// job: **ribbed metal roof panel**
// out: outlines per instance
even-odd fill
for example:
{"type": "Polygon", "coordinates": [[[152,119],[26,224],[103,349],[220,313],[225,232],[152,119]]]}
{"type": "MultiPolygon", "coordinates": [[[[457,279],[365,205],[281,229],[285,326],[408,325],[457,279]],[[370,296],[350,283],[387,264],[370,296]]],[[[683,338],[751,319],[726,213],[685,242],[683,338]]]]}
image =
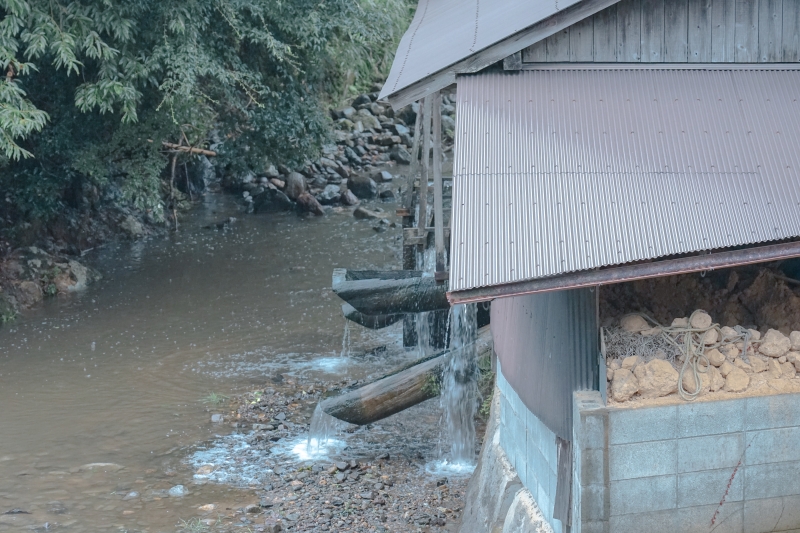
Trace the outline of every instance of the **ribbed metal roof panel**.
{"type": "Polygon", "coordinates": [[[535,24],[578,2],[578,0],[507,0],[490,2],[478,0],[419,0],[414,19],[401,40],[389,75],[384,85],[382,96],[391,95],[494,44],[535,24]]]}
{"type": "Polygon", "coordinates": [[[503,284],[659,257],[800,237],[800,70],[730,69],[630,69],[612,67],[580,69],[570,68],[461,76],[458,81],[456,139],[454,154],[451,291],[503,284]]]}

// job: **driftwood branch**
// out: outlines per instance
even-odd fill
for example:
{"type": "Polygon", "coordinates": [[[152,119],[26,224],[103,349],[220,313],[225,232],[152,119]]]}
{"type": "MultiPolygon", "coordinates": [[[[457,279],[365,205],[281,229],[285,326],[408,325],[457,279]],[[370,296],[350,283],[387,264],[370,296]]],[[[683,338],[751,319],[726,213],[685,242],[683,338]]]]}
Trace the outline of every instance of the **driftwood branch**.
{"type": "Polygon", "coordinates": [[[194,154],[198,154],[213,157],[218,155],[215,151],[209,150],[193,147],[180,145],[163,141],[162,146],[172,150],[180,151],[194,154]]]}

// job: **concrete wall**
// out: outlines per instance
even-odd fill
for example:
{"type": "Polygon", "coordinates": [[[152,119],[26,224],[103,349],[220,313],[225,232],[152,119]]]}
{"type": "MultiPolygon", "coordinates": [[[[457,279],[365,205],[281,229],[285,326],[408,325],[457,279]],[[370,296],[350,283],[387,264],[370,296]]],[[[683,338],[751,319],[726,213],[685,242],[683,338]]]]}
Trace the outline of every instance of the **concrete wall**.
{"type": "Polygon", "coordinates": [[[557,456],[556,435],[545,426],[525,405],[503,375],[501,365],[498,360],[497,377],[497,387],[500,393],[499,407],[500,413],[499,443],[509,462],[514,468],[521,482],[535,500],[544,518],[550,525],[555,533],[562,533],[562,522],[553,518],[553,514],[556,491],[557,456]]]}
{"type": "Polygon", "coordinates": [[[598,392],[575,392],[574,433],[575,474],[573,486],[573,533],[614,532],[728,532],[747,533],[800,531],[800,394],[789,394],[704,402],[683,402],[667,406],[640,408],[605,408],[598,392]]]}

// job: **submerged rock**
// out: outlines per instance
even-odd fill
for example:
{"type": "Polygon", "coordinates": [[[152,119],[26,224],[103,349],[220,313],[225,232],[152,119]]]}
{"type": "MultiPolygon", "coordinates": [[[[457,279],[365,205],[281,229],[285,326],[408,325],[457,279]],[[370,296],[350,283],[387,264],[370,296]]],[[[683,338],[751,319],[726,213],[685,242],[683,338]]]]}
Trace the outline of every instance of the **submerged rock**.
{"type": "Polygon", "coordinates": [[[176,485],[168,490],[168,495],[171,497],[182,497],[188,494],[188,490],[182,485],[176,485]]]}

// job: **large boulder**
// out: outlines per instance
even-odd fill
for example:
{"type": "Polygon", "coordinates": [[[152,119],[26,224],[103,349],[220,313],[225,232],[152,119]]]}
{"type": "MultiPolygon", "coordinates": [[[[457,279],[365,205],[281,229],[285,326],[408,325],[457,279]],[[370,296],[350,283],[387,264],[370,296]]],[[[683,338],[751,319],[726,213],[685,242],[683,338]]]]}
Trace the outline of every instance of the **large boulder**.
{"type": "Polygon", "coordinates": [[[624,316],[620,321],[620,325],[623,330],[629,333],[637,333],[641,331],[649,329],[651,327],[645,319],[639,315],[633,314],[624,316]]]}
{"type": "Polygon", "coordinates": [[[412,160],[411,154],[408,151],[404,146],[397,144],[392,147],[389,154],[390,155],[390,159],[400,164],[411,164],[412,160]]]}
{"type": "Polygon", "coordinates": [[[268,188],[263,192],[253,197],[253,206],[254,212],[258,213],[288,211],[293,209],[294,205],[290,198],[278,189],[268,188]]]}
{"type": "Polygon", "coordinates": [[[301,174],[297,172],[291,172],[286,176],[284,194],[290,199],[296,201],[298,197],[306,191],[306,184],[305,177],[301,174]]]}
{"type": "Polygon", "coordinates": [[[374,180],[366,176],[359,175],[355,175],[348,179],[348,189],[354,193],[359,198],[365,199],[374,198],[378,193],[377,185],[374,180]]]}
{"type": "Polygon", "coordinates": [[[324,215],[324,210],[321,205],[314,196],[307,192],[306,192],[297,197],[297,204],[299,208],[303,211],[311,213],[317,216],[321,216],[324,215]]]}
{"type": "Polygon", "coordinates": [[[366,109],[361,109],[354,116],[352,120],[357,123],[357,122],[361,122],[363,127],[366,129],[371,129],[377,131],[382,130],[379,120],[366,109]]]}
{"type": "Polygon", "coordinates": [[[120,228],[131,238],[135,239],[142,236],[145,230],[142,224],[132,215],[127,215],[120,223],[120,228]]]}
{"type": "Polygon", "coordinates": [[[655,359],[647,363],[638,365],[633,371],[639,383],[639,391],[642,397],[647,398],[656,398],[668,395],[677,391],[678,383],[678,373],[668,361],[659,359],[655,359]]]}

